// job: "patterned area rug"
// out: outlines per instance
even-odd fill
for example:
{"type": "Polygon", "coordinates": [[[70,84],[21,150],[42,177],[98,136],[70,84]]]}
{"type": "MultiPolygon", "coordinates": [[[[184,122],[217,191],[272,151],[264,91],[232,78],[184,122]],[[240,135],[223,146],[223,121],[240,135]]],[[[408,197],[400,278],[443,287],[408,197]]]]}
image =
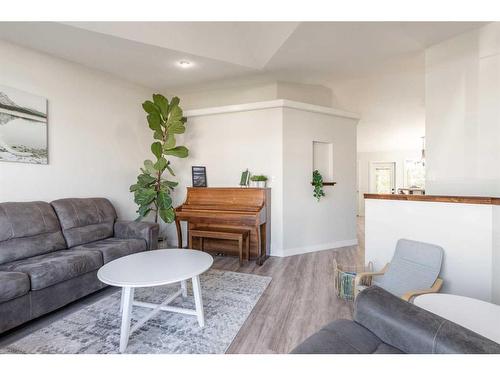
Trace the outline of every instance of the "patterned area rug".
{"type": "MultiPolygon", "coordinates": [[[[138,330],[131,335],[126,353],[224,353],[229,346],[270,282],[270,277],[216,270],[210,270],[201,276],[202,294],[205,316],[205,327],[200,329],[195,316],[161,311],[138,330]]],[[[1,349],[0,353],[118,353],[121,317],[119,309],[121,292],[118,291],[33,333],[1,349]]],[[[159,303],[178,289],[178,284],[169,286],[136,289],[136,300],[159,303]]],[[[187,308],[194,308],[191,283],[188,282],[188,297],[185,301],[180,296],[171,305],[187,308]]],[[[152,310],[134,306],[132,316],[132,324],[152,310]]]]}

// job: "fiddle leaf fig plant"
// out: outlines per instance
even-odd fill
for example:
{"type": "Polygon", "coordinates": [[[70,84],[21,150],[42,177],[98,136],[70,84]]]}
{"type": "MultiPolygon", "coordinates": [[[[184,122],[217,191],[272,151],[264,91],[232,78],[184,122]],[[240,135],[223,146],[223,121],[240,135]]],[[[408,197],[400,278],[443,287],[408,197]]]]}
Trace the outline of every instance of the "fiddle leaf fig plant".
{"type": "Polygon", "coordinates": [[[325,194],[323,190],[323,178],[321,174],[318,170],[314,170],[313,173],[312,179],[313,179],[312,183],[314,187],[313,194],[313,195],[317,200],[319,202],[321,198],[325,196],[325,194]]]}
{"type": "Polygon", "coordinates": [[[141,172],[137,177],[137,182],[129,187],[134,196],[134,200],[138,207],[137,212],[139,216],[137,221],[154,212],[156,223],[160,217],[165,223],[172,223],[176,217],[172,204],[171,193],[178,183],[163,176],[165,172],[175,177],[171,164],[171,157],[186,158],[189,154],[189,150],[184,146],[176,146],[176,135],[184,133],[186,129],[185,125],[187,120],[183,115],[183,111],[179,105],[180,101],[178,97],[174,97],[170,101],[161,94],[153,94],[152,99],[144,102],[142,106],[147,115],[147,120],[149,127],[153,132],[154,142],[150,145],[154,160],[145,160],[141,172]]]}

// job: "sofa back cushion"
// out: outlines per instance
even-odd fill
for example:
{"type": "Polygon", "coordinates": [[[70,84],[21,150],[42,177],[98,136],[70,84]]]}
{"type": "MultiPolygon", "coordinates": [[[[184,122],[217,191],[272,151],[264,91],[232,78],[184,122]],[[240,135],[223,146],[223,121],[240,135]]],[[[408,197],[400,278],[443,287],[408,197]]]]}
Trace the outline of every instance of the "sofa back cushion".
{"type": "Polygon", "coordinates": [[[67,198],[51,202],[52,205],[59,219],[62,230],[69,248],[79,245],[92,242],[113,236],[113,228],[116,217],[116,212],[110,201],[104,198],[67,198]]]}
{"type": "Polygon", "coordinates": [[[66,248],[66,244],[56,215],[51,206],[45,202],[8,202],[6,203],[0,203],[0,264],[35,256],[66,248]]]}

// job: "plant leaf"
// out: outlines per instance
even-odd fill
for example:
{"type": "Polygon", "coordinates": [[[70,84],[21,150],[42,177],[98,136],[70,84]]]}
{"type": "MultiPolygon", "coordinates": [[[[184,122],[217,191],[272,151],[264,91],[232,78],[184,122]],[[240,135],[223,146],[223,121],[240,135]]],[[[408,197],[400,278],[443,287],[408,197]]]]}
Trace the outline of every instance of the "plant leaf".
{"type": "Polygon", "coordinates": [[[129,191],[132,192],[136,191],[139,187],[139,185],[138,184],[134,184],[130,186],[129,191]]]}
{"type": "Polygon", "coordinates": [[[168,114],[169,108],[168,101],[163,95],[159,94],[153,94],[153,99],[154,103],[159,109],[162,116],[166,119],[168,114]]]}
{"type": "Polygon", "coordinates": [[[163,134],[162,130],[155,130],[153,137],[155,139],[162,141],[163,139],[163,134]]]}
{"type": "Polygon", "coordinates": [[[161,184],[162,188],[167,188],[171,190],[173,190],[179,183],[174,181],[164,180],[162,180],[161,184]]]}
{"type": "Polygon", "coordinates": [[[170,162],[168,162],[166,168],[170,173],[172,176],[175,176],[175,174],[173,170],[170,166],[170,162]]]}
{"type": "Polygon", "coordinates": [[[185,158],[188,156],[189,152],[189,150],[184,146],[177,146],[177,147],[169,149],[164,151],[165,154],[170,155],[181,158],[185,158]]]}
{"type": "Polygon", "coordinates": [[[159,108],[152,102],[148,100],[142,104],[143,109],[149,114],[150,114],[154,113],[159,114],[160,112],[159,108]]]}
{"type": "Polygon", "coordinates": [[[161,119],[159,114],[157,113],[152,113],[147,116],[147,119],[150,129],[157,131],[161,131],[161,119]]]}
{"type": "Polygon", "coordinates": [[[162,220],[167,223],[172,223],[175,219],[175,213],[173,208],[171,207],[168,209],[161,209],[159,210],[159,214],[162,220]]]}
{"type": "Polygon", "coordinates": [[[151,211],[152,210],[149,205],[144,205],[146,206],[140,206],[138,210],[137,211],[139,214],[141,218],[146,217],[151,211]]]}
{"type": "Polygon", "coordinates": [[[173,97],[171,100],[171,102],[170,106],[173,107],[177,107],[179,105],[180,101],[181,100],[177,97],[173,97]]]}
{"type": "Polygon", "coordinates": [[[164,209],[168,209],[171,208],[172,202],[172,200],[167,191],[159,191],[157,194],[157,198],[156,196],[158,206],[160,209],[160,210],[164,209]]]}
{"type": "Polygon", "coordinates": [[[156,171],[154,167],[154,165],[152,161],[150,160],[145,160],[144,162],[144,166],[147,173],[154,174],[156,171]]]}
{"type": "Polygon", "coordinates": [[[156,192],[154,189],[150,188],[140,188],[134,192],[134,199],[137,204],[141,206],[148,205],[153,202],[156,196],[156,192]]]}
{"type": "Polygon", "coordinates": [[[163,146],[164,150],[169,149],[175,147],[176,142],[174,133],[169,132],[166,140],[163,146]]]}
{"type": "Polygon", "coordinates": [[[183,116],[183,112],[181,108],[177,106],[172,107],[171,105],[171,108],[169,118],[169,122],[178,121],[180,121],[181,120],[183,116]]]}
{"type": "Polygon", "coordinates": [[[167,164],[167,160],[163,157],[161,157],[153,166],[155,171],[158,171],[163,172],[167,164]]]}
{"type": "Polygon", "coordinates": [[[181,134],[185,132],[186,129],[182,122],[179,120],[177,121],[169,122],[168,128],[169,132],[177,134],[181,134]]]}
{"type": "Polygon", "coordinates": [[[151,146],[151,150],[153,154],[158,158],[156,159],[160,159],[162,155],[162,144],[159,142],[154,142],[151,146]]]}
{"type": "Polygon", "coordinates": [[[148,187],[156,181],[156,179],[152,176],[148,174],[142,174],[138,176],[138,184],[139,184],[141,188],[146,188],[148,187]]]}

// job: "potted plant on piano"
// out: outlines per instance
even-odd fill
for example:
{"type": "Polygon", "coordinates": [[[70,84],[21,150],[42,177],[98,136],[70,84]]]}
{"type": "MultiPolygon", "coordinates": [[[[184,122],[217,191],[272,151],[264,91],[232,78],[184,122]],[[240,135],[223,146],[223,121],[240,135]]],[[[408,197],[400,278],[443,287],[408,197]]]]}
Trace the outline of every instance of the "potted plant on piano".
{"type": "Polygon", "coordinates": [[[265,188],[267,184],[267,180],[268,180],[267,176],[261,175],[252,175],[250,178],[250,180],[252,184],[252,186],[261,188],[265,188]]]}
{"type": "Polygon", "coordinates": [[[177,145],[176,136],[185,132],[186,117],[183,116],[183,111],[179,105],[180,101],[178,97],[173,97],[170,101],[161,94],[153,94],[152,99],[144,102],[142,106],[147,115],[147,121],[154,140],[151,145],[151,151],[154,156],[153,160],[147,159],[140,169],[141,173],[137,176],[137,182],[129,187],[134,196],[134,200],[138,207],[137,213],[139,214],[138,221],[154,212],[155,223],[159,218],[166,223],[172,223],[176,217],[172,205],[171,192],[179,183],[169,179],[175,175],[172,167],[171,158],[186,158],[190,152],[185,146],[177,145]],[[166,178],[165,174],[170,175],[166,178]]]}

